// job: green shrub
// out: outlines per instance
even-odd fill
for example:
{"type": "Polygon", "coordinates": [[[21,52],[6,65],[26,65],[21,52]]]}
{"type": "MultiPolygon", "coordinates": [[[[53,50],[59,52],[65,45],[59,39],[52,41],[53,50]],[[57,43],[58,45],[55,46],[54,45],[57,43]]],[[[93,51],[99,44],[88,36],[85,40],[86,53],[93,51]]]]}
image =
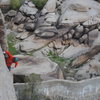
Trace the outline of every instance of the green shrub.
{"type": "Polygon", "coordinates": [[[69,64],[74,60],[70,58],[67,58],[67,59],[59,56],[56,52],[49,50],[49,53],[48,51],[47,55],[52,61],[56,63],[60,66],[64,66],[66,63],[69,64]]]}
{"type": "Polygon", "coordinates": [[[41,10],[44,6],[48,0],[31,0],[36,6],[37,8],[41,10]]]}
{"type": "Polygon", "coordinates": [[[18,10],[24,0],[10,0],[10,5],[11,9],[18,10]]]}
{"type": "Polygon", "coordinates": [[[10,53],[14,55],[18,54],[18,53],[15,48],[14,46],[15,44],[15,39],[14,35],[10,34],[7,36],[8,49],[8,51],[12,52],[10,53]]]}
{"type": "MultiPolygon", "coordinates": [[[[25,0],[10,0],[10,5],[11,9],[18,10],[19,8],[25,0]]],[[[48,0],[29,0],[31,1],[35,4],[37,8],[41,10],[44,6],[48,0]]]]}

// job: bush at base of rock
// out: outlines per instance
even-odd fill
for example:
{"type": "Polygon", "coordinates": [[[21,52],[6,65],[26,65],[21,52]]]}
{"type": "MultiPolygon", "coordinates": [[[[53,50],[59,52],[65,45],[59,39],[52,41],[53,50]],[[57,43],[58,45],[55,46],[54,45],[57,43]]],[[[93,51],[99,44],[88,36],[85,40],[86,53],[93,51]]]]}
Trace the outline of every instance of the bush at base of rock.
{"type": "Polygon", "coordinates": [[[10,0],[10,5],[11,9],[13,9],[18,10],[24,0],[10,0]]]}
{"type": "Polygon", "coordinates": [[[36,6],[38,9],[42,9],[48,0],[31,0],[36,6]]]}

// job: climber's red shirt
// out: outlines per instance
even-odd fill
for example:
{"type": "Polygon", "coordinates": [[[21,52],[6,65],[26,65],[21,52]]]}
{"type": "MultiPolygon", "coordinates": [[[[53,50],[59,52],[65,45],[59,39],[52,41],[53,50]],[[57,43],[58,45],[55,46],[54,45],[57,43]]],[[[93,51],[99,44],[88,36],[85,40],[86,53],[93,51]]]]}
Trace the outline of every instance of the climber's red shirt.
{"type": "Polygon", "coordinates": [[[9,51],[5,51],[5,52],[8,56],[9,57],[5,59],[7,67],[11,67],[12,64],[15,63],[15,67],[14,65],[15,68],[18,64],[18,62],[13,62],[13,58],[14,58],[10,53],[9,51]]]}

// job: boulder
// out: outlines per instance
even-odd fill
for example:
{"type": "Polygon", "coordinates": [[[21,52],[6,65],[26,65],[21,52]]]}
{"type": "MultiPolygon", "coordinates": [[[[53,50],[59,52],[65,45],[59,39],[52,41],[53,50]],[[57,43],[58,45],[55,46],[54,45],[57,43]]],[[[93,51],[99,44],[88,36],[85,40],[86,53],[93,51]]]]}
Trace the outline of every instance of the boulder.
{"type": "Polygon", "coordinates": [[[34,20],[35,18],[36,17],[32,15],[31,17],[30,15],[30,19],[34,20]]]}
{"type": "Polygon", "coordinates": [[[79,33],[83,32],[84,29],[83,26],[79,25],[76,27],[76,31],[81,32],[79,33]]]}
{"type": "Polygon", "coordinates": [[[99,53],[92,58],[98,61],[100,61],[100,53],[99,53]]]}
{"type": "Polygon", "coordinates": [[[90,79],[91,78],[91,74],[89,72],[90,67],[89,64],[87,64],[83,66],[75,73],[74,78],[79,81],[81,80],[90,79]]]}
{"type": "Polygon", "coordinates": [[[14,16],[18,13],[14,10],[11,10],[5,15],[11,17],[16,17],[14,16]]]}
{"type": "MultiPolygon", "coordinates": [[[[80,79],[81,77],[84,77],[83,74],[81,74],[81,72],[83,70],[84,75],[87,73],[88,75],[90,71],[93,76],[93,77],[95,76],[95,77],[97,76],[100,75],[99,73],[100,73],[99,68],[100,67],[99,64],[100,64],[100,53],[97,53],[94,56],[91,56],[95,52],[95,50],[97,50],[98,48],[96,48],[93,50],[93,53],[90,56],[92,57],[89,59],[89,60],[85,61],[85,62],[87,62],[85,65],[82,65],[82,63],[81,63],[81,68],[79,69],[80,74],[78,76],[80,76],[80,79]],[[91,61],[90,59],[92,59],[91,61]],[[95,73],[97,73],[96,75],[95,73]],[[83,70],[84,69],[84,70],[83,70]],[[81,74],[81,75],[80,74],[81,74]]],[[[84,54],[83,57],[79,58],[80,61],[83,59],[84,59],[84,54]]],[[[90,52],[87,52],[88,55],[91,51],[90,52]]],[[[87,58],[87,56],[86,57],[87,58]]],[[[98,44],[97,44],[98,45],[98,44]]],[[[78,61],[77,61],[78,62],[78,61]]],[[[86,77],[85,78],[86,78],[86,77]]]]}
{"type": "MultiPolygon", "coordinates": [[[[44,16],[40,16],[37,21],[37,25],[36,26],[37,28],[42,27],[44,27],[43,23],[46,22],[44,20],[44,16]]],[[[51,24],[50,23],[50,25],[51,25],[51,24]]]]}
{"type": "Polygon", "coordinates": [[[55,33],[51,31],[52,32],[48,31],[46,33],[46,31],[40,34],[38,34],[36,35],[42,38],[47,38],[45,39],[50,38],[51,38],[55,36],[56,34],[55,33]]]}
{"type": "Polygon", "coordinates": [[[36,6],[31,2],[26,2],[28,3],[25,3],[21,6],[19,10],[27,15],[27,16],[34,15],[37,13],[38,9],[34,7],[36,6]]]}
{"type": "Polygon", "coordinates": [[[75,1],[71,0],[67,0],[63,2],[61,6],[61,11],[60,24],[61,24],[65,23],[71,25],[69,24],[74,25],[77,23],[87,21],[90,19],[92,18],[90,17],[95,17],[99,15],[100,11],[100,4],[97,2],[93,0],[83,0],[85,1],[81,0],[73,0],[75,1]]]}
{"type": "Polygon", "coordinates": [[[77,39],[81,38],[81,37],[83,34],[84,33],[76,32],[75,32],[73,36],[76,40],[77,39]]]}
{"type": "Polygon", "coordinates": [[[16,16],[15,16],[13,20],[15,24],[19,24],[18,25],[24,22],[26,18],[21,14],[23,13],[18,12],[16,16]]]}
{"type": "Polygon", "coordinates": [[[34,15],[32,20],[32,15],[31,17],[27,17],[25,21],[27,23],[36,23],[37,21],[37,20],[34,15]]]}
{"type": "Polygon", "coordinates": [[[20,33],[15,36],[17,37],[15,38],[20,39],[21,35],[20,33]]]}
{"type": "Polygon", "coordinates": [[[39,39],[35,39],[34,35],[32,35],[27,38],[22,42],[17,43],[15,46],[15,47],[17,50],[21,50],[22,52],[26,52],[35,51],[47,45],[50,41],[50,40],[39,39]]]}
{"type": "Polygon", "coordinates": [[[25,32],[21,34],[20,38],[21,40],[25,39],[29,36],[29,32],[25,32]]]}
{"type": "MultiPolygon", "coordinates": [[[[100,76],[100,62],[97,60],[92,60],[90,61],[86,64],[81,67],[77,72],[75,75],[75,78],[78,80],[89,79],[95,77],[100,76]]],[[[99,56],[100,56],[100,55],[99,54],[99,56]]]]}
{"type": "Polygon", "coordinates": [[[44,32],[48,32],[45,34],[50,33],[50,34],[53,33],[52,35],[56,35],[58,32],[56,28],[57,27],[51,26],[48,27],[46,26],[42,27],[40,27],[35,30],[34,32],[36,35],[41,37],[42,34],[44,34],[44,32]]]}
{"type": "Polygon", "coordinates": [[[79,40],[80,43],[88,44],[88,35],[86,34],[84,34],[79,40]]]}
{"type": "Polygon", "coordinates": [[[16,38],[23,40],[25,39],[29,36],[29,32],[22,32],[18,34],[17,33],[16,38]]]}
{"type": "Polygon", "coordinates": [[[48,0],[42,11],[42,14],[51,13],[55,12],[56,8],[56,4],[57,0],[48,0]]]}
{"type": "Polygon", "coordinates": [[[26,4],[30,7],[35,8],[35,5],[30,1],[27,2],[26,0],[25,3],[26,4]]]}
{"type": "Polygon", "coordinates": [[[66,58],[75,58],[82,54],[86,53],[89,49],[89,47],[84,47],[86,46],[80,45],[75,47],[71,45],[72,46],[70,46],[66,49],[64,51],[60,56],[66,58]]]}
{"type": "Polygon", "coordinates": [[[52,49],[47,46],[43,48],[34,52],[33,55],[34,57],[38,58],[42,58],[47,57],[48,52],[52,49]]]}
{"type": "Polygon", "coordinates": [[[98,36],[93,43],[92,47],[97,46],[95,45],[100,45],[100,33],[99,31],[98,36]]]}
{"type": "Polygon", "coordinates": [[[82,24],[86,27],[93,26],[93,25],[100,24],[100,16],[96,17],[91,18],[82,24]]]}
{"type": "Polygon", "coordinates": [[[27,24],[26,22],[24,26],[27,31],[34,31],[35,27],[35,23],[31,23],[27,22],[27,24]]]}
{"type": "Polygon", "coordinates": [[[58,65],[47,58],[36,58],[28,56],[21,55],[17,55],[15,56],[19,58],[19,66],[11,70],[11,72],[15,75],[26,75],[26,76],[30,75],[34,73],[35,74],[39,74],[40,75],[50,73],[56,70],[58,65]]]}
{"type": "Polygon", "coordinates": [[[57,64],[53,62],[49,59],[46,57],[40,57],[42,58],[29,56],[20,55],[16,55],[14,56],[19,58],[19,65],[15,70],[12,65],[12,69],[11,71],[14,75],[14,81],[15,83],[20,82],[20,83],[27,82],[34,82],[38,80],[38,81],[45,80],[57,79],[61,78],[59,79],[63,78],[63,76],[62,72],[59,68],[57,64]],[[36,76],[36,79],[34,79],[34,76],[36,76]]]}
{"type": "Polygon", "coordinates": [[[36,45],[38,44],[31,42],[26,42],[28,41],[24,42],[18,43],[14,46],[18,49],[19,49],[24,52],[28,52],[34,50],[35,50],[41,47],[41,44],[36,45]]]}
{"type": "Polygon", "coordinates": [[[59,15],[54,13],[50,13],[46,15],[45,18],[46,22],[47,22],[52,24],[57,22],[59,15]]]}
{"type": "Polygon", "coordinates": [[[98,29],[95,29],[93,30],[88,33],[89,37],[89,39],[88,42],[89,40],[89,45],[92,46],[94,42],[98,37],[99,33],[98,29]]]}
{"type": "Polygon", "coordinates": [[[24,28],[24,23],[23,23],[17,26],[17,32],[20,33],[25,31],[24,28]]]}

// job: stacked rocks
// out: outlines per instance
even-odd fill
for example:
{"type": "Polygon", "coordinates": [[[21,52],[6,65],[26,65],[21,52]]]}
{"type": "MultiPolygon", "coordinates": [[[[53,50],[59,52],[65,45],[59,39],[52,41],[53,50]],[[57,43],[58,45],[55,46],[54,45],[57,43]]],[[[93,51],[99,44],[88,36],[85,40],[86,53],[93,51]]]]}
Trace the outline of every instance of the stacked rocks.
{"type": "MultiPolygon", "coordinates": [[[[23,39],[27,39],[22,42],[28,41],[29,43],[30,41],[30,40],[25,38],[27,38],[29,35],[35,42],[34,41],[35,45],[38,40],[34,38],[45,39],[42,41],[46,40],[45,43],[47,42],[48,44],[48,41],[56,36],[60,37],[59,43],[62,42],[62,45],[68,45],[70,40],[74,40],[74,44],[76,43],[81,44],[85,44],[91,46],[94,41],[98,36],[98,35],[100,28],[100,14],[99,16],[100,10],[100,4],[97,2],[93,0],[71,0],[48,0],[46,4],[40,12],[39,11],[32,2],[28,1],[25,1],[23,5],[20,8],[18,12],[12,10],[5,15],[8,16],[12,19],[13,23],[18,25],[17,28],[18,33],[22,33],[17,35],[17,38],[23,39]],[[28,33],[30,31],[35,35],[34,36],[28,33]],[[26,32],[27,30],[28,32],[26,32]]],[[[34,50],[34,47],[33,48],[34,50]]]]}
{"type": "Polygon", "coordinates": [[[35,28],[36,19],[36,15],[38,11],[38,10],[35,6],[31,1],[25,1],[23,5],[20,7],[18,12],[17,12],[13,10],[9,11],[6,15],[6,17],[8,17],[12,18],[12,22],[13,22],[18,25],[23,24],[24,24],[24,28],[29,31],[33,31],[35,28]]]}

